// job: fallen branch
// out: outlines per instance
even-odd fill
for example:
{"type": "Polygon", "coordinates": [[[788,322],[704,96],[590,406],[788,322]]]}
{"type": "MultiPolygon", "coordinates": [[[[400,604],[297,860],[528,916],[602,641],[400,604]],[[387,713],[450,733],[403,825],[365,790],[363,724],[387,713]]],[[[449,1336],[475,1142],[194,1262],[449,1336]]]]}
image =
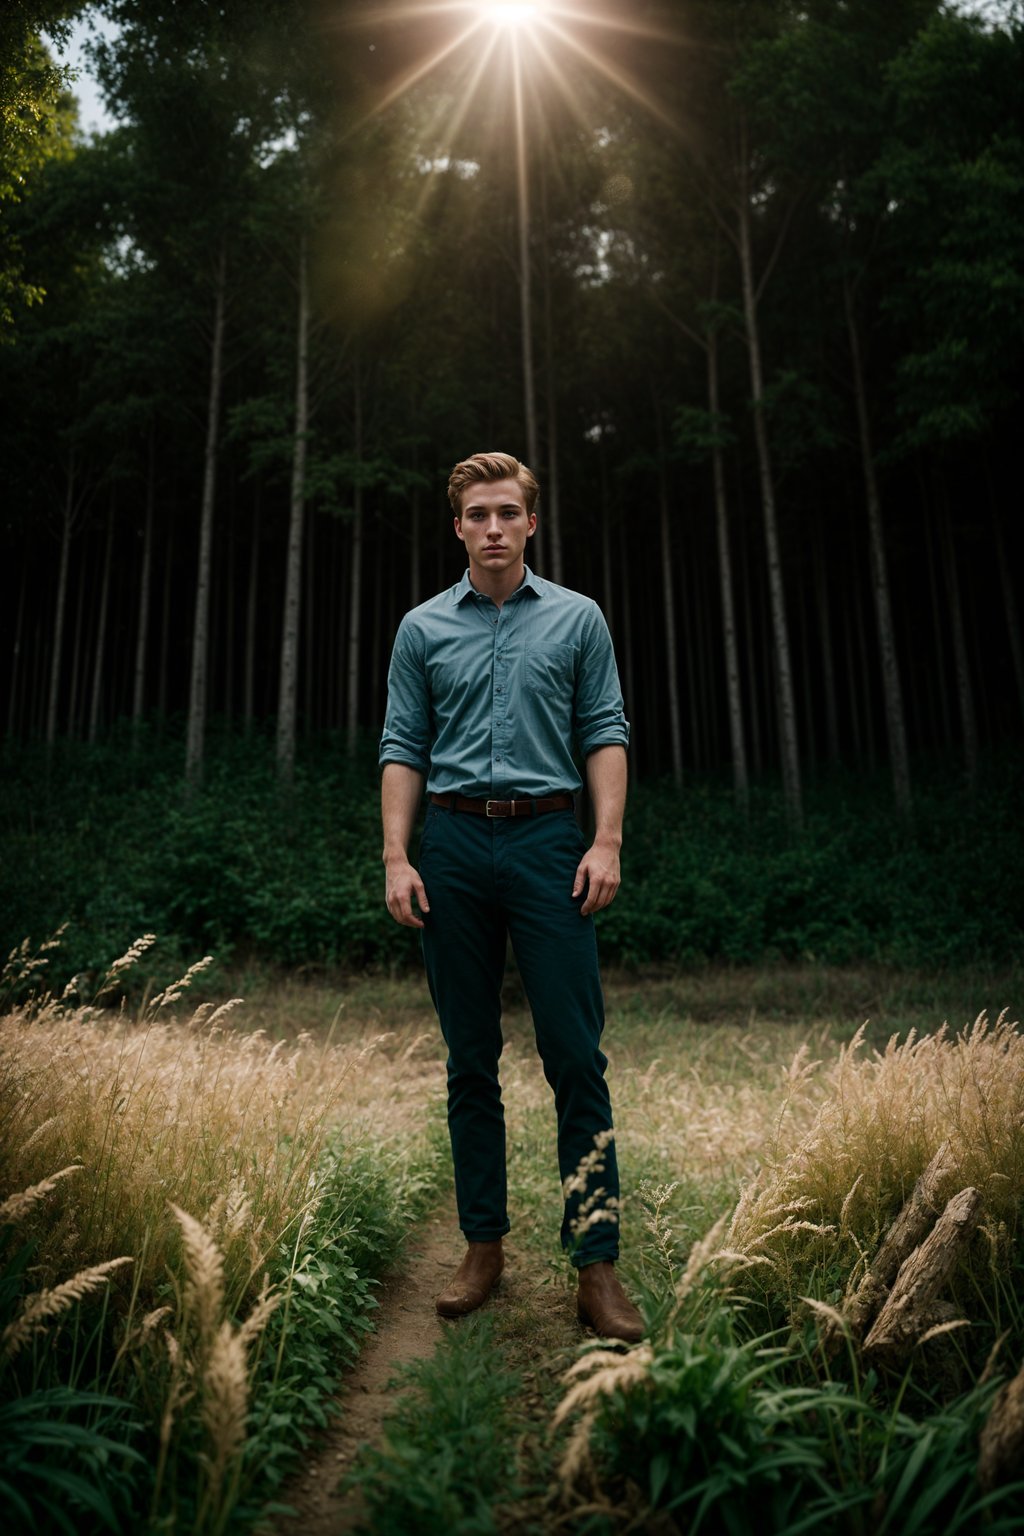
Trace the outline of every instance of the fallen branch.
{"type": "Polygon", "coordinates": [[[988,1492],[1021,1476],[1021,1470],[1024,1465],[1024,1365],[1017,1375],[999,1391],[979,1438],[978,1478],[984,1491],[988,1492]]]}
{"type": "MultiPolygon", "coordinates": [[[[910,1195],[892,1224],[857,1290],[844,1306],[843,1312],[850,1335],[858,1342],[873,1318],[886,1301],[890,1287],[901,1266],[926,1235],[942,1208],[942,1190],[954,1170],[949,1141],[944,1141],[916,1182],[910,1195]]],[[[827,1353],[833,1353],[846,1331],[831,1322],[823,1331],[822,1340],[827,1353]]]]}
{"type": "Polygon", "coordinates": [[[934,1322],[937,1296],[971,1237],[981,1217],[982,1197],[979,1190],[969,1187],[952,1196],[929,1236],[904,1260],[891,1291],[864,1342],[864,1353],[879,1358],[896,1358],[908,1352],[934,1322]]]}

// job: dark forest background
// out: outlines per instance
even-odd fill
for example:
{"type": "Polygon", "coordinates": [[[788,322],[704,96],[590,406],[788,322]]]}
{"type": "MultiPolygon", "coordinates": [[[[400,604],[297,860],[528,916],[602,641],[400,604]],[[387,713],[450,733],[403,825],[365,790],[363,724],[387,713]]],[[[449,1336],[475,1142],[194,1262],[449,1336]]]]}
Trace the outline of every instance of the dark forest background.
{"type": "Polygon", "coordinates": [[[633,737],[627,883],[603,926],[607,953],[624,962],[874,957],[924,964],[1021,954],[1020,753],[1024,715],[1018,383],[1024,337],[1024,26],[1014,5],[973,16],[928,0],[690,0],[555,7],[534,40],[482,24],[471,6],[107,0],[93,60],[118,127],[86,141],[52,51],[81,6],[25,0],[0,18],[3,149],[0,161],[0,453],[0,726],[4,727],[0,939],[10,945],[69,919],[68,965],[97,966],[146,928],[190,956],[199,942],[290,963],[402,961],[412,951],[380,903],[374,745],[382,723],[390,642],[402,612],[462,574],[443,486],[453,462],[480,448],[504,448],[531,462],[543,484],[534,568],[599,600],[614,636],[633,737]]]}

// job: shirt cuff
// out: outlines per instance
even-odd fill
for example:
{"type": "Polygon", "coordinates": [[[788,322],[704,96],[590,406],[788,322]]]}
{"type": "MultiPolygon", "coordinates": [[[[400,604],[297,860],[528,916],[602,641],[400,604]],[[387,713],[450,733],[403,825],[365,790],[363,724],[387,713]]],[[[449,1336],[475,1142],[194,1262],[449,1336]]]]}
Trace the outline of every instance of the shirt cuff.
{"type": "Polygon", "coordinates": [[[418,758],[412,753],[403,749],[389,746],[381,751],[379,757],[379,765],[381,769],[391,763],[407,766],[426,776],[429,771],[429,761],[424,758],[418,758]]]}

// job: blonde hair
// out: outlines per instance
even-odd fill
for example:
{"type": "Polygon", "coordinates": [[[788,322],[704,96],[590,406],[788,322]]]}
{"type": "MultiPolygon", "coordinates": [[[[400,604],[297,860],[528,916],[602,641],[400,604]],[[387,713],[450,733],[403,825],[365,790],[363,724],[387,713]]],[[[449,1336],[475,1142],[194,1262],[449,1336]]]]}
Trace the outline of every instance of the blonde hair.
{"type": "Polygon", "coordinates": [[[531,470],[512,455],[497,452],[475,454],[457,464],[451,473],[448,484],[448,498],[456,516],[461,516],[461,495],[468,486],[482,482],[493,482],[507,479],[516,480],[522,489],[527,513],[533,513],[539,494],[539,485],[531,470]]]}

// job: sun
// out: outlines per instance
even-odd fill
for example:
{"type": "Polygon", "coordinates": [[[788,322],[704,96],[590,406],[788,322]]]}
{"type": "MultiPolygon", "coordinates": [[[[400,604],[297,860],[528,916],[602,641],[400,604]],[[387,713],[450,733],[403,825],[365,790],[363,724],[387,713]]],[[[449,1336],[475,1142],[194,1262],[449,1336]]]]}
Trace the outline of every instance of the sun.
{"type": "Polygon", "coordinates": [[[510,29],[522,29],[527,28],[536,21],[542,8],[541,4],[511,3],[507,0],[482,0],[476,8],[484,20],[495,26],[510,29]]]}

